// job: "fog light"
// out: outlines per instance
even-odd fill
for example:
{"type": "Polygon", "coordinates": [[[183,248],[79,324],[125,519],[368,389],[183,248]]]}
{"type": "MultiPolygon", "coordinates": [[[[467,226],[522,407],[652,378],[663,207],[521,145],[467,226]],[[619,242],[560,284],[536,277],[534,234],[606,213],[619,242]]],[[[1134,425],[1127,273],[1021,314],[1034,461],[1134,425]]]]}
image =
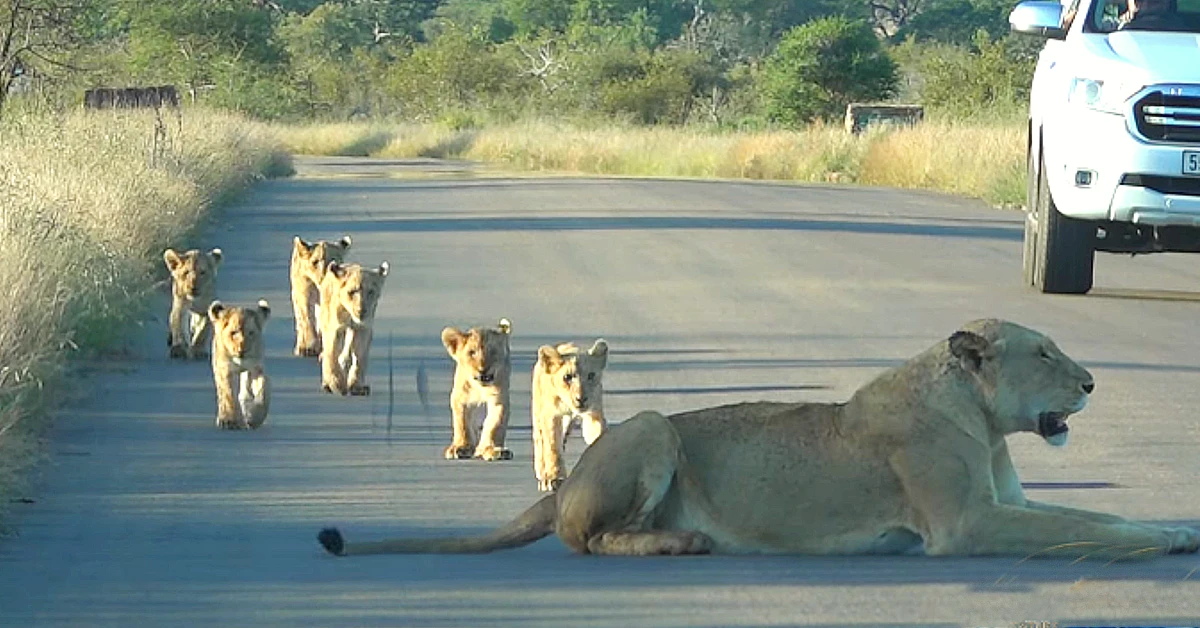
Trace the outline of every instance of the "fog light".
{"type": "Polygon", "coordinates": [[[1075,174],[1075,185],[1078,187],[1091,187],[1095,173],[1089,170],[1078,170],[1075,174]]]}

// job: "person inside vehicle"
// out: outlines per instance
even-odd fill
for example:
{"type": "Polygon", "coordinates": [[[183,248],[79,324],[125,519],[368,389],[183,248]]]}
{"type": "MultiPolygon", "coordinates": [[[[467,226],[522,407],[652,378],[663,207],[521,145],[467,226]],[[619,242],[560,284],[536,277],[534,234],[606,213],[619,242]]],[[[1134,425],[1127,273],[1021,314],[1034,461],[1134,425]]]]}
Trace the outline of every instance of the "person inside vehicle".
{"type": "Polygon", "coordinates": [[[1119,19],[1118,29],[1123,30],[1173,30],[1173,27],[1178,26],[1179,18],[1177,11],[1177,0],[1128,0],[1128,9],[1119,19]]]}

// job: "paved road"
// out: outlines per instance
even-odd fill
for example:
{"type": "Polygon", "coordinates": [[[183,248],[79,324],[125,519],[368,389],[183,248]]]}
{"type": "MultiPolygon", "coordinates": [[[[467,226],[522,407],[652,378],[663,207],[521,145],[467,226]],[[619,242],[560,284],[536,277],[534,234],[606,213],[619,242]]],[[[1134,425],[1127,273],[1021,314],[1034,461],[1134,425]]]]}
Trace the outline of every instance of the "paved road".
{"type": "Polygon", "coordinates": [[[1097,375],[1098,388],[1089,410],[1074,419],[1071,446],[1053,450],[1031,435],[1012,439],[1023,480],[1044,483],[1099,483],[1107,488],[1034,488],[1036,498],[1158,521],[1200,523],[1200,391],[1199,268],[1195,257],[1100,258],[1097,294],[1083,298],[1038,296],[1019,286],[1020,215],[938,195],[877,190],[715,182],[477,176],[422,162],[305,161],[297,178],[263,183],[207,233],[206,241],[227,251],[218,293],[228,302],[267,298],[276,308],[267,339],[275,396],[267,427],[255,433],[217,432],[208,366],[168,362],[161,342],[166,300],[127,360],[98,370],[90,397],[60,418],[34,504],[15,506],[20,537],[0,541],[0,626],[532,626],[1001,625],[1020,620],[1135,621],[1200,625],[1200,556],[1170,557],[1139,565],[998,559],[723,557],[621,559],[573,556],[553,537],[523,549],[481,556],[388,556],[338,560],[324,555],[313,539],[319,526],[336,523],[353,537],[481,531],[511,517],[537,498],[530,462],[527,378],[516,378],[511,463],[446,462],[439,455],[450,436],[446,400],[452,364],[438,342],[442,325],[514,320],[515,370],[527,374],[538,344],[605,336],[612,346],[606,404],[615,420],[647,407],[666,412],[747,399],[840,399],[885,367],[920,351],[971,318],[999,315],[1044,330],[1097,375]],[[347,399],[319,395],[317,363],[293,358],[287,267],[291,236],[334,237],[353,235],[353,260],[392,263],[373,348],[374,397],[347,399]],[[429,376],[430,406],[417,395],[416,374],[423,364],[429,376]],[[388,420],[388,349],[392,352],[394,413],[388,420]]]}

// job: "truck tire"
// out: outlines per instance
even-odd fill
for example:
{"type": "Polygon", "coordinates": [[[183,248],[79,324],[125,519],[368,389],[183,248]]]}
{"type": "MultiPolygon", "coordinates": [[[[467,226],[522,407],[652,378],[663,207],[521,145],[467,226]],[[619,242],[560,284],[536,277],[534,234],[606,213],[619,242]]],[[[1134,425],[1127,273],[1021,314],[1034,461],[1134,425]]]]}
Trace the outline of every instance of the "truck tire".
{"type": "MultiPolygon", "coordinates": [[[[1051,196],[1045,170],[1044,158],[1039,156],[1036,199],[1030,209],[1035,212],[1034,220],[1026,220],[1026,241],[1030,239],[1030,229],[1035,230],[1032,255],[1032,284],[1043,293],[1074,294],[1086,294],[1093,286],[1096,226],[1093,221],[1073,219],[1063,215],[1057,209],[1051,196]]],[[[1030,244],[1026,244],[1026,250],[1030,249],[1030,244]]]]}

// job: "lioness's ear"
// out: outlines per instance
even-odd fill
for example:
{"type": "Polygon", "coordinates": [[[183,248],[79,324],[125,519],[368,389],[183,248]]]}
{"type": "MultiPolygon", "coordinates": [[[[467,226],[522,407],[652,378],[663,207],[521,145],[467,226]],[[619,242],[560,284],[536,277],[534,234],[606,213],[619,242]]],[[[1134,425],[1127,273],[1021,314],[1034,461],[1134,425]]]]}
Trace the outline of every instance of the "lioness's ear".
{"type": "Polygon", "coordinates": [[[163,254],[165,263],[169,271],[174,271],[182,261],[178,253],[173,248],[167,248],[163,254]]]}
{"type": "Polygon", "coordinates": [[[459,348],[467,337],[459,329],[452,327],[445,327],[442,332],[441,337],[443,344],[451,356],[455,356],[459,348]]]}
{"type": "Polygon", "coordinates": [[[991,356],[994,349],[987,339],[975,333],[966,331],[956,331],[948,340],[949,347],[951,354],[958,358],[963,367],[970,371],[978,371],[981,367],[984,359],[991,356]]]}
{"type": "Polygon", "coordinates": [[[608,346],[605,340],[601,338],[596,340],[592,347],[588,351],[589,355],[598,358],[600,362],[600,368],[605,368],[607,361],[608,346]]]}
{"type": "Polygon", "coordinates": [[[379,272],[382,277],[387,277],[390,267],[388,262],[384,260],[381,264],[379,268],[379,272]]]}
{"type": "Polygon", "coordinates": [[[221,262],[223,258],[223,251],[219,248],[214,248],[209,251],[209,256],[214,266],[218,266],[221,262]]]}
{"type": "Polygon", "coordinates": [[[260,299],[257,303],[259,311],[265,321],[267,319],[270,317],[271,309],[268,301],[264,299],[260,299]]]}
{"type": "Polygon", "coordinates": [[[511,334],[512,325],[510,320],[506,318],[500,318],[498,326],[501,333],[507,334],[511,334]]]}
{"type": "Polygon", "coordinates": [[[218,300],[214,300],[210,305],[208,309],[208,315],[211,321],[216,322],[226,307],[218,300]]]}
{"type": "Polygon", "coordinates": [[[344,249],[349,249],[352,243],[351,237],[348,235],[341,237],[340,243],[344,249]]]}
{"type": "Polygon", "coordinates": [[[538,364],[544,371],[548,373],[559,367],[563,362],[561,354],[553,347],[549,345],[544,345],[539,348],[538,355],[538,364]]]}

